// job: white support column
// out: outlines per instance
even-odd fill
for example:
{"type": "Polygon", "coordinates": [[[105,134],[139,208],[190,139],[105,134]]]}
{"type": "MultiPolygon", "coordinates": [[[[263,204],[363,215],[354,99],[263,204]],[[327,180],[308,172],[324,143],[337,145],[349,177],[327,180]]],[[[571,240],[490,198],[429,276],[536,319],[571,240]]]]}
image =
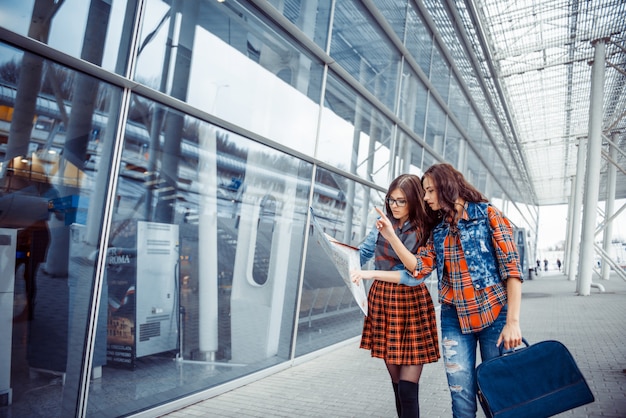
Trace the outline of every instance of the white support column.
{"type": "Polygon", "coordinates": [[[574,193],[571,202],[571,219],[570,223],[571,233],[570,252],[568,274],[568,280],[574,281],[578,270],[579,250],[581,223],[581,212],[584,183],[585,169],[585,158],[587,143],[586,138],[579,138],[577,149],[577,169],[575,177],[573,180],[574,193]]]}
{"type": "MultiPolygon", "coordinates": [[[[609,143],[609,155],[606,192],[605,219],[606,226],[603,233],[603,251],[609,255],[613,253],[610,251],[612,239],[613,231],[613,222],[609,220],[613,216],[614,210],[616,188],[616,181],[617,169],[613,161],[617,161],[617,147],[613,144],[617,144],[618,134],[614,132],[611,139],[611,143],[609,143]]],[[[609,280],[611,269],[609,263],[603,262],[602,265],[602,280],[609,280]]]]}
{"type": "Polygon", "coordinates": [[[563,273],[567,276],[569,273],[569,262],[572,252],[572,228],[573,206],[573,200],[575,192],[575,182],[573,178],[570,178],[570,188],[571,186],[570,194],[568,198],[568,204],[566,222],[566,235],[564,251],[563,269],[563,273]]]}
{"type": "Polygon", "coordinates": [[[585,184],[580,259],[578,274],[577,290],[579,295],[586,296],[590,294],[594,259],[594,241],[600,178],[601,160],[602,132],[603,92],[605,73],[605,40],[601,39],[594,42],[594,60],[592,65],[589,126],[589,136],[587,151],[586,179],[585,184]]]}
{"type": "Polygon", "coordinates": [[[202,123],[199,128],[199,144],[198,179],[200,195],[198,214],[198,250],[201,255],[198,259],[198,295],[199,349],[204,361],[214,361],[218,350],[219,338],[218,300],[219,296],[218,267],[218,252],[217,197],[218,183],[216,150],[217,136],[216,128],[202,123]]]}
{"type": "Polygon", "coordinates": [[[464,138],[459,141],[459,148],[457,164],[457,168],[460,172],[464,173],[466,172],[467,150],[467,144],[464,138]]]}

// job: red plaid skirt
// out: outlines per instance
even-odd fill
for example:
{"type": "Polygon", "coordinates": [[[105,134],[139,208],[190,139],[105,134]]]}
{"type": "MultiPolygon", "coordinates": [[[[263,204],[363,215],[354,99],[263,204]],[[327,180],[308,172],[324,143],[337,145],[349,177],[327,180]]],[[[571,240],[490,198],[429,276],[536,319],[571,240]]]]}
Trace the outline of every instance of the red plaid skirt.
{"type": "Polygon", "coordinates": [[[425,284],[413,287],[374,280],[368,294],[368,315],[365,316],[360,348],[371,350],[371,356],[384,359],[388,363],[398,365],[413,365],[437,362],[440,356],[435,311],[430,294],[425,284]]]}

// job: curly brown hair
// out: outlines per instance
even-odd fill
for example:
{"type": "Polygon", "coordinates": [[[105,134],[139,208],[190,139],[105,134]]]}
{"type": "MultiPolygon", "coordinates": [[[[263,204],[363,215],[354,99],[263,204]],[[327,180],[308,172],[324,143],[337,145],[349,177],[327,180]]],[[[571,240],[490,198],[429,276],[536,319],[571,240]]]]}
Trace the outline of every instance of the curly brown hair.
{"type": "Polygon", "coordinates": [[[413,228],[417,231],[418,239],[418,246],[424,245],[432,228],[436,224],[437,220],[432,210],[428,208],[424,201],[424,190],[419,176],[412,174],[402,174],[395,178],[390,184],[385,199],[385,214],[393,220],[391,208],[387,200],[392,192],[397,189],[401,190],[405,195],[409,209],[408,220],[413,228]]]}
{"type": "Polygon", "coordinates": [[[448,163],[439,163],[428,168],[422,177],[422,182],[427,177],[431,179],[437,191],[438,202],[441,207],[439,211],[441,216],[449,223],[455,223],[456,215],[455,203],[458,197],[468,202],[488,202],[487,198],[464,178],[463,174],[448,163]]]}

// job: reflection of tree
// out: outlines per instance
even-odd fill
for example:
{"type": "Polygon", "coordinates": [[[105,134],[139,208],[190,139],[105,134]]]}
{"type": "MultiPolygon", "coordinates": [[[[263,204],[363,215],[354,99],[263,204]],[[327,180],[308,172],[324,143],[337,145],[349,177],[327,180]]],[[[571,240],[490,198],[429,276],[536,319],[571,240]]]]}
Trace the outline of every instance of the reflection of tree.
{"type": "MultiPolygon", "coordinates": [[[[153,177],[148,179],[156,186],[150,186],[146,191],[145,218],[167,223],[172,223],[178,190],[178,172],[181,156],[181,145],[185,132],[185,115],[179,112],[171,111],[159,104],[148,105],[135,97],[129,120],[140,121],[148,130],[150,138],[150,150],[147,171],[153,177]],[[158,192],[154,215],[151,212],[153,197],[158,192]]],[[[169,18],[168,35],[162,68],[159,90],[177,99],[185,101],[187,97],[192,51],[195,38],[196,22],[198,15],[198,2],[183,2],[176,0],[171,3],[171,10],[167,12],[155,30],[144,40],[140,52],[153,39],[155,34],[169,18]],[[173,67],[173,74],[168,73],[173,67]],[[180,16],[181,22],[176,20],[180,16]]]]}
{"type": "Polygon", "coordinates": [[[235,142],[230,140],[228,135],[226,134],[223,135],[218,132],[216,146],[217,152],[224,155],[228,155],[245,160],[247,157],[247,149],[242,148],[237,146],[235,142]]]}
{"type": "Polygon", "coordinates": [[[4,63],[0,67],[0,81],[1,81],[9,85],[16,85],[19,77],[19,73],[21,65],[21,62],[19,62],[15,59],[4,63]]]}
{"type": "MultiPolygon", "coordinates": [[[[43,64],[43,58],[37,55],[28,52],[24,54],[20,68],[12,122],[11,123],[5,161],[9,161],[17,156],[25,156],[28,150],[35,112],[36,104],[41,84],[43,64]]],[[[31,23],[29,27],[28,36],[45,43],[48,39],[52,19],[64,1],[42,0],[36,0],[33,9],[31,23]]],[[[6,170],[8,164],[4,164],[2,170],[6,170]]]]}
{"type": "MultiPolygon", "coordinates": [[[[60,121],[67,127],[69,118],[65,103],[72,96],[72,87],[74,83],[74,72],[68,70],[47,61],[43,61],[42,80],[38,95],[40,97],[54,97],[60,114],[60,121]]],[[[0,65],[0,83],[10,86],[14,86],[18,84],[23,63],[21,59],[14,59],[0,65]]],[[[16,112],[21,112],[18,104],[16,112]]],[[[52,123],[59,124],[56,120],[52,123]]],[[[102,105],[97,108],[103,109],[102,105]]],[[[54,130],[50,127],[50,131],[54,130]]]]}
{"type": "MultiPolygon", "coordinates": [[[[83,168],[87,155],[87,149],[92,129],[92,119],[95,108],[99,82],[96,78],[77,72],[72,98],[72,110],[67,129],[66,140],[63,151],[64,158],[80,169],[83,168]]],[[[101,66],[110,12],[110,5],[103,1],[93,0],[90,5],[86,27],[85,36],[80,57],[94,64],[101,66]]]]}

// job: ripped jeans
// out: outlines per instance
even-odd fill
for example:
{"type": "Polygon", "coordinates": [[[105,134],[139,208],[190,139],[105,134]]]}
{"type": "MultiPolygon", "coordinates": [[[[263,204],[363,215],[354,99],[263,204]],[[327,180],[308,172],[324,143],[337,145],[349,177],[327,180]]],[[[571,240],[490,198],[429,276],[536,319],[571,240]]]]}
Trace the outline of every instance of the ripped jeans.
{"type": "Polygon", "coordinates": [[[471,418],[476,416],[477,406],[476,360],[477,343],[479,344],[482,362],[499,355],[499,348],[495,345],[506,322],[507,306],[503,307],[496,321],[489,327],[477,333],[462,334],[457,315],[456,308],[452,305],[442,304],[440,316],[441,321],[443,357],[449,388],[451,394],[453,418],[471,418]]]}

